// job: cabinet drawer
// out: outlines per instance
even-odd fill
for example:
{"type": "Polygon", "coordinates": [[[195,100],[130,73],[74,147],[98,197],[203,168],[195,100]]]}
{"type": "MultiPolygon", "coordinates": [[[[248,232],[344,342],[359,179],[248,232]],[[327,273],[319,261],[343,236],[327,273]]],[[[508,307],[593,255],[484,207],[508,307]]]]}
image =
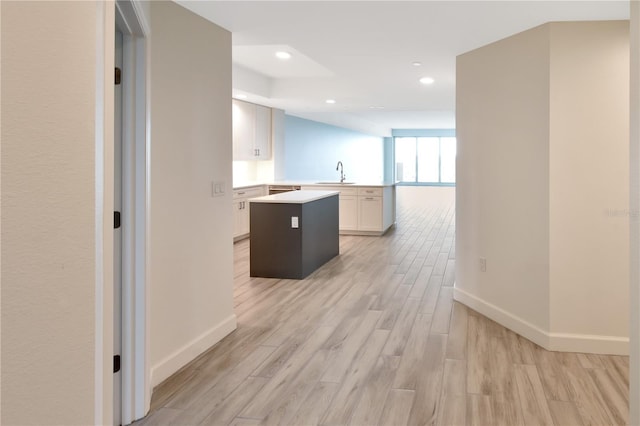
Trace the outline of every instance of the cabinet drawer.
{"type": "Polygon", "coordinates": [[[233,195],[233,199],[242,198],[252,198],[259,197],[264,195],[264,188],[260,187],[256,188],[250,188],[234,190],[233,195]]]}
{"type": "Polygon", "coordinates": [[[382,188],[374,187],[360,187],[362,188],[358,188],[358,195],[361,196],[377,196],[379,197],[383,195],[383,190],[382,188]]]}
{"type": "Polygon", "coordinates": [[[357,188],[349,187],[338,187],[334,190],[340,191],[340,196],[357,196],[358,190],[357,188]]]}
{"type": "Polygon", "coordinates": [[[345,196],[357,196],[358,194],[357,188],[352,187],[338,186],[312,185],[314,186],[304,186],[300,189],[307,190],[317,190],[336,191],[340,191],[340,197],[345,196]]]}

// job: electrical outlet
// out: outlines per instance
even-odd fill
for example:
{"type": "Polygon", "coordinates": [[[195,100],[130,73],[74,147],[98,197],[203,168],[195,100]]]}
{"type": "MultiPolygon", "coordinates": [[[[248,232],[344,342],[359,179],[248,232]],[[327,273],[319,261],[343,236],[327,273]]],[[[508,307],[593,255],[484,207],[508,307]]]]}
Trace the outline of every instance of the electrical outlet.
{"type": "Polygon", "coordinates": [[[294,216],[292,216],[291,219],[291,228],[295,228],[293,229],[299,228],[299,222],[298,217],[294,216]]]}
{"type": "Polygon", "coordinates": [[[479,264],[480,272],[486,272],[487,268],[487,262],[486,258],[482,257],[480,257],[479,260],[479,264]]]}

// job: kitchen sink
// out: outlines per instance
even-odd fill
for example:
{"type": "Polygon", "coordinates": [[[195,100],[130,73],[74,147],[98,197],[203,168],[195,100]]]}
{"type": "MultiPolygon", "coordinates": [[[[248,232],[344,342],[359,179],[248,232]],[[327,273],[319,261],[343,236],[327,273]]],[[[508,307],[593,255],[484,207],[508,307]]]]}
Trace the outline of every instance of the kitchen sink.
{"type": "Polygon", "coordinates": [[[336,185],[342,185],[355,184],[355,182],[342,182],[336,181],[330,182],[326,181],[328,182],[316,182],[316,184],[336,185]]]}

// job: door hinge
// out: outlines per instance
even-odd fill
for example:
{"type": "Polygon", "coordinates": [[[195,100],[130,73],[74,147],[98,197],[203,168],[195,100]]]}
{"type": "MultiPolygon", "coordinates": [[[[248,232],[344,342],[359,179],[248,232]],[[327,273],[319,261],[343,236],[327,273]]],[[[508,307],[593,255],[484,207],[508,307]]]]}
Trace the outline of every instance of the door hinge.
{"type": "Polygon", "coordinates": [[[121,213],[118,211],[114,211],[114,229],[116,229],[120,228],[121,224],[121,213]]]}
{"type": "Polygon", "coordinates": [[[114,362],[113,360],[114,371],[112,372],[116,373],[120,371],[121,365],[121,356],[119,355],[114,355],[114,362]]]}
{"type": "Polygon", "coordinates": [[[115,85],[120,85],[121,83],[121,69],[117,67],[115,67],[115,85]]]}

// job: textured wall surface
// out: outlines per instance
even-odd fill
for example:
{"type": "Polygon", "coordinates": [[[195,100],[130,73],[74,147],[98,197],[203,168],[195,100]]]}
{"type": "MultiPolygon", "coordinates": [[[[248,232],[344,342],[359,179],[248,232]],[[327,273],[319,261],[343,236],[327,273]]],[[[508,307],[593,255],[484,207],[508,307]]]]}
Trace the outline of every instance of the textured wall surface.
{"type": "Polygon", "coordinates": [[[2,217],[2,386],[2,424],[93,424],[96,420],[95,393],[96,315],[96,282],[100,280],[98,264],[101,254],[96,252],[96,234],[103,232],[96,220],[96,208],[102,195],[96,192],[96,158],[103,159],[97,149],[96,107],[97,79],[96,58],[100,59],[96,28],[100,26],[95,2],[3,2],[1,19],[2,37],[2,217]]]}

